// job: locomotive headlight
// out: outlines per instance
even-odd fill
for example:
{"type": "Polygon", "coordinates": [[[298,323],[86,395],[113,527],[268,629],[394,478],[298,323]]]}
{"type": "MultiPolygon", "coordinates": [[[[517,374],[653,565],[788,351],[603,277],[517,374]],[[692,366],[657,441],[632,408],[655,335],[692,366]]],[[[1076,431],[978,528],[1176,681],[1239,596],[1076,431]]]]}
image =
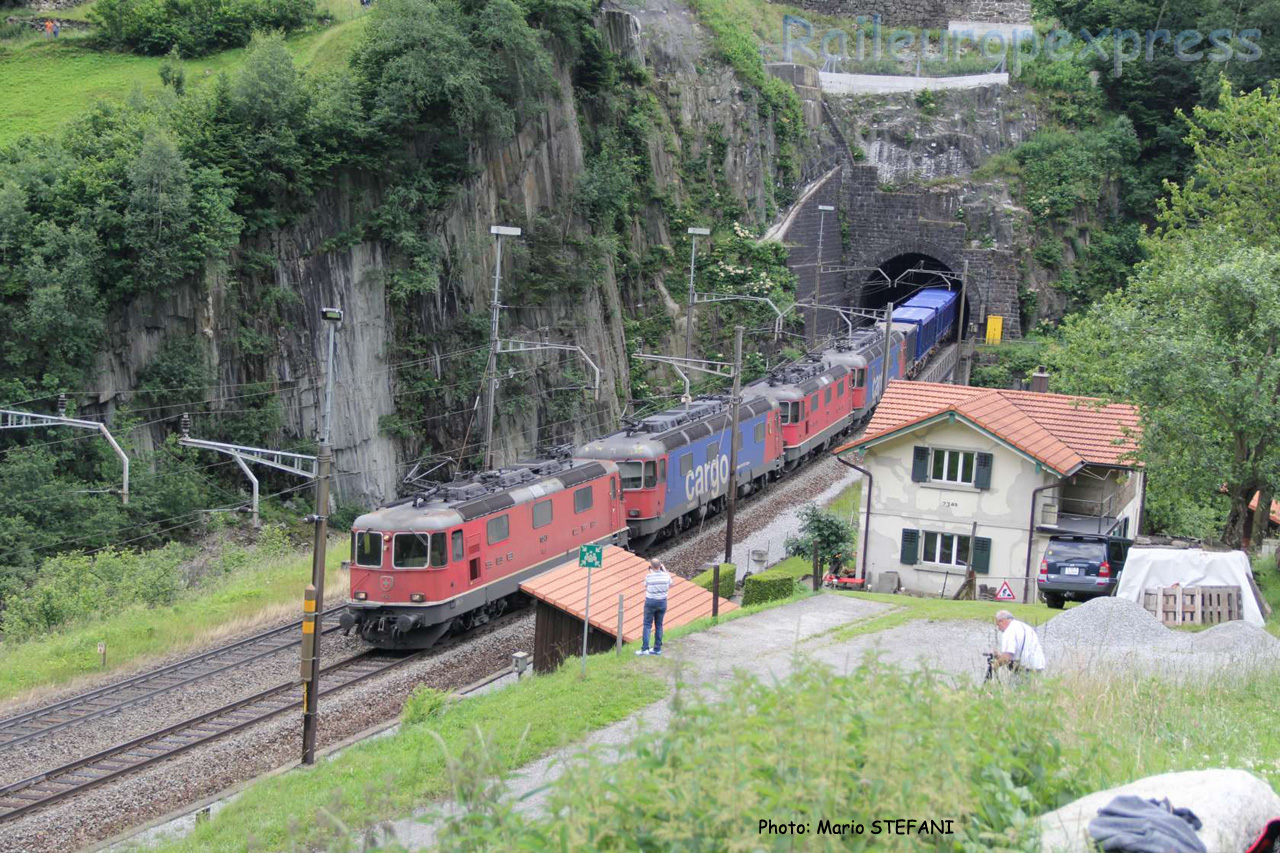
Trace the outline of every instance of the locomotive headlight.
{"type": "Polygon", "coordinates": [[[412,602],[419,603],[424,602],[425,598],[424,594],[420,593],[413,593],[410,597],[412,602]]]}
{"type": "Polygon", "coordinates": [[[354,598],[357,600],[367,600],[367,593],[362,591],[354,593],[354,598]]]}
{"type": "Polygon", "coordinates": [[[628,511],[628,517],[639,517],[641,512],[637,509],[632,509],[628,511]]]}

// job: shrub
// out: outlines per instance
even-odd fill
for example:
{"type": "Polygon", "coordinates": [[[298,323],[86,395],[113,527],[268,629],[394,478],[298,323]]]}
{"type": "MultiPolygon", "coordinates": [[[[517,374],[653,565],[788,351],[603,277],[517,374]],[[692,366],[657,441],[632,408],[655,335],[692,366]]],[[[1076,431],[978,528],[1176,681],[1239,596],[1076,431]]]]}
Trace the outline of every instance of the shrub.
{"type": "Polygon", "coordinates": [[[796,580],[811,573],[811,562],[799,557],[793,557],[763,572],[751,576],[744,581],[742,605],[747,606],[788,597],[794,592],[796,580]]]}
{"type": "MultiPolygon", "coordinates": [[[[734,592],[736,581],[736,568],[733,564],[726,563],[721,564],[719,596],[723,598],[731,598],[734,592]]],[[[713,590],[714,576],[714,569],[709,569],[692,579],[693,583],[709,591],[713,590]]]]}
{"type": "Polygon", "coordinates": [[[280,30],[286,32],[302,29],[316,18],[315,0],[100,0],[88,15],[99,30],[99,38],[108,47],[159,57],[175,50],[183,57],[202,56],[222,49],[246,46],[255,31],[280,30]]]}
{"type": "Polygon", "coordinates": [[[423,685],[416,688],[404,704],[401,715],[402,724],[408,726],[422,723],[441,715],[449,703],[449,696],[447,692],[423,685]]]}

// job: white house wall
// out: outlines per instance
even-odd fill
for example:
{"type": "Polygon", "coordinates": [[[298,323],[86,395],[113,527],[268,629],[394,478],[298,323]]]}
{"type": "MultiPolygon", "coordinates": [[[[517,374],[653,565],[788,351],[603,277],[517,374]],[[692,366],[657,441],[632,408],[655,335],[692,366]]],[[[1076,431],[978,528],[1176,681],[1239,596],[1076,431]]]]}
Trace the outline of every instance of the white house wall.
{"type": "MultiPolygon", "coordinates": [[[[1035,488],[1055,482],[1057,478],[1025,457],[961,422],[936,423],[868,449],[864,465],[874,476],[867,570],[872,579],[882,571],[897,571],[903,588],[930,595],[949,594],[964,580],[964,567],[923,564],[908,565],[900,562],[902,531],[906,528],[930,531],[989,538],[991,542],[990,573],[978,576],[978,582],[997,587],[1005,579],[1021,600],[1024,584],[1031,494],[1035,488]],[[914,447],[921,445],[944,449],[992,453],[991,488],[983,490],[960,484],[916,483],[911,480],[914,447]]],[[[1044,545],[1038,541],[1034,557],[1037,561],[1044,545]]]]}

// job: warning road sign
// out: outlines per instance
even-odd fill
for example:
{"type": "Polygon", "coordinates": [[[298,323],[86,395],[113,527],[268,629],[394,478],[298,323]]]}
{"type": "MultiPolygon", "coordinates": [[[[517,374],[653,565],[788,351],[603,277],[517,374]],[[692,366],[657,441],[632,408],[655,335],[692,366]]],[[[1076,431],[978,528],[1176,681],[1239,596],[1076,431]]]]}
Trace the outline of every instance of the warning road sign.
{"type": "Polygon", "coordinates": [[[579,566],[587,568],[600,568],[602,564],[603,545],[585,545],[580,547],[579,560],[579,566]]]}
{"type": "Polygon", "coordinates": [[[1002,584],[995,597],[997,601],[1015,601],[1017,598],[1006,580],[1002,584]]]}

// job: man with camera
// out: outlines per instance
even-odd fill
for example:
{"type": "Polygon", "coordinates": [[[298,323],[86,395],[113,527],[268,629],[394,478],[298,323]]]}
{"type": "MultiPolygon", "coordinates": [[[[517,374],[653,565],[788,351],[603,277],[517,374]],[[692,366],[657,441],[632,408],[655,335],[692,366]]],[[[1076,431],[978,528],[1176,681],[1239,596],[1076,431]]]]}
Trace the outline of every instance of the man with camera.
{"type": "Polygon", "coordinates": [[[996,625],[1001,634],[999,649],[988,654],[988,680],[998,668],[1007,667],[1016,675],[1020,676],[1027,672],[1042,674],[1046,665],[1043,650],[1035,630],[1029,625],[1013,617],[1012,613],[1006,610],[1000,610],[995,617],[996,625]]]}

